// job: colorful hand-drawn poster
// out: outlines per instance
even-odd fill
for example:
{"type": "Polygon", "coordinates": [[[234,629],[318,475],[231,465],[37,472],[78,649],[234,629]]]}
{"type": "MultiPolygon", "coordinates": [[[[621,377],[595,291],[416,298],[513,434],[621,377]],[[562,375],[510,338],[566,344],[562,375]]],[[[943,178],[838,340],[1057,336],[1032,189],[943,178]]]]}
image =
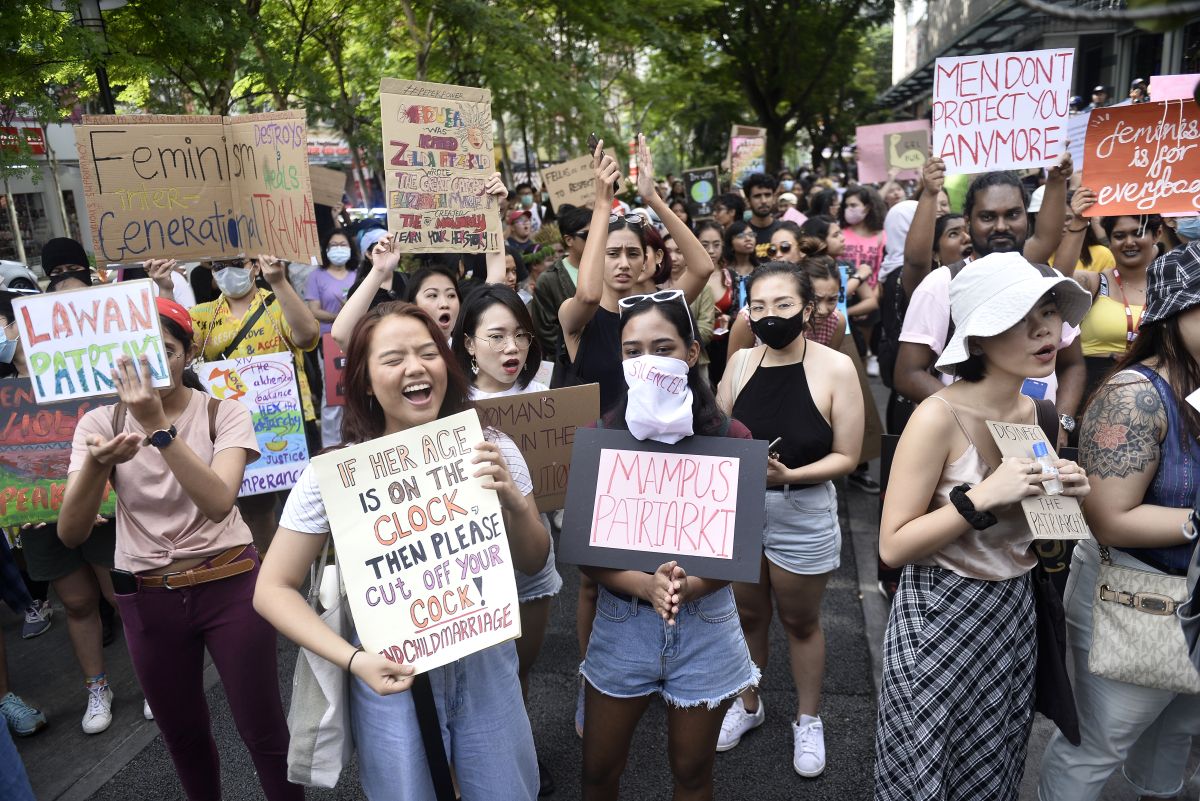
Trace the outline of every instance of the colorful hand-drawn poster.
{"type": "Polygon", "coordinates": [[[326,406],[344,406],[346,400],[344,375],[346,362],[346,358],[344,352],[330,333],[322,334],[322,355],[325,371],[323,376],[326,402],[326,406]]]}
{"type": "MultiPolygon", "coordinates": [[[[65,489],[73,435],[79,419],[90,410],[101,404],[90,398],[39,406],[30,381],[24,378],[0,379],[0,519],[6,527],[56,521],[65,489]]],[[[100,513],[112,517],[115,513],[115,495],[109,485],[105,490],[100,513]]]]}
{"type": "Polygon", "coordinates": [[[211,396],[223,400],[236,399],[250,411],[261,457],[246,467],[239,496],[246,496],[288,489],[294,485],[309,460],[302,408],[291,354],[266,354],[256,356],[205,362],[196,369],[202,382],[211,396]]]}
{"type": "Polygon", "coordinates": [[[472,475],[478,467],[471,464],[475,447],[484,440],[476,412],[468,411],[316,457],[312,463],[327,513],[356,629],[365,648],[422,673],[520,635],[520,616],[511,556],[498,495],[472,475]]]}
{"type": "Polygon", "coordinates": [[[1200,212],[1200,112],[1194,100],[1171,100],[1096,109],[1091,113],[1085,143],[1085,169],[1080,182],[1097,193],[1097,203],[1088,210],[1086,216],[1134,215],[1200,212]]]}
{"type": "Polygon", "coordinates": [[[410,253],[446,252],[467,253],[498,252],[503,244],[498,201],[483,191],[494,168],[490,90],[385,78],[381,80],[380,89],[388,226],[400,251],[410,253]]]}
{"type": "Polygon", "coordinates": [[[718,170],[716,166],[685,170],[681,173],[685,185],[685,189],[691,209],[691,217],[697,220],[706,219],[712,216],[715,199],[718,193],[718,170]]]}
{"type": "Polygon", "coordinates": [[[1009,169],[1053,166],[1065,150],[1074,50],[1069,48],[1025,52],[982,54],[970,56],[937,58],[934,71],[932,116],[933,154],[945,160],[947,174],[975,173],[1009,169]]]}
{"type": "Polygon", "coordinates": [[[302,110],[230,117],[167,115],[87,116],[77,130],[77,144],[96,260],[100,264],[128,263],[153,258],[206,259],[263,253],[296,262],[313,263],[319,249],[307,160],[306,117],[302,110]]]}
{"type": "Polygon", "coordinates": [[[764,171],[767,129],[748,126],[734,125],[731,132],[729,151],[729,157],[733,186],[739,188],[750,174],[764,171]]]}
{"type": "Polygon", "coordinates": [[[147,356],[154,387],[162,388],[171,386],[151,280],[111,283],[60,292],[30,295],[13,300],[14,313],[38,404],[78,398],[117,395],[111,375],[120,356],[125,355],[136,362],[141,355],[147,356]]]}
{"type": "Polygon", "coordinates": [[[922,119],[856,127],[856,151],[858,179],[861,183],[881,183],[893,177],[902,180],[917,179],[929,151],[930,122],[922,119]]]}

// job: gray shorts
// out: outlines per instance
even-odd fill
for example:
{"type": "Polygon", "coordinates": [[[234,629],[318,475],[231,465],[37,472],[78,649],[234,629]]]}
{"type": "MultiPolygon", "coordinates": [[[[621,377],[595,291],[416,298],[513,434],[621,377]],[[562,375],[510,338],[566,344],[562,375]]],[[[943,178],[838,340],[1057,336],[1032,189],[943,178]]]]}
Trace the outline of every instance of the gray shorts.
{"type": "Polygon", "coordinates": [[[840,566],[841,533],[838,517],[837,494],[831,481],[801,489],[785,489],[766,492],[766,509],[763,536],[764,555],[772,563],[790,572],[801,575],[818,575],[831,572],[840,566]]]}

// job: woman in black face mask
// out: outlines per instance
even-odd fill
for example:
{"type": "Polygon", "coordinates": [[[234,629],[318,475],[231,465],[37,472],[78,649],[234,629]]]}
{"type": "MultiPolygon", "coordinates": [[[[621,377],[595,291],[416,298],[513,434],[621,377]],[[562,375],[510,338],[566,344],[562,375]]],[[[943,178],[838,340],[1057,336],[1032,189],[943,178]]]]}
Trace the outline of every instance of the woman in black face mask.
{"type": "MultiPolygon", "coordinates": [[[[802,776],[815,777],[825,769],[823,726],[818,714],[826,648],[818,614],[828,575],[840,565],[841,538],[833,480],[851,474],[858,461],[864,429],[864,403],[853,364],[847,356],[802,336],[814,310],[811,278],[788,263],[772,262],[757,269],[749,278],[747,289],[751,328],[763,345],[738,352],[730,359],[717,394],[718,406],[747,426],[755,437],[771,442],[760,584],[735,583],[734,589],[743,629],[754,663],[765,666],[768,654],[768,632],[774,596],[787,635],[798,704],[793,723],[793,768],[802,776]]],[[[745,691],[727,712],[716,750],[733,749],[744,734],[764,723],[765,717],[762,700],[753,689],[745,691]]]]}

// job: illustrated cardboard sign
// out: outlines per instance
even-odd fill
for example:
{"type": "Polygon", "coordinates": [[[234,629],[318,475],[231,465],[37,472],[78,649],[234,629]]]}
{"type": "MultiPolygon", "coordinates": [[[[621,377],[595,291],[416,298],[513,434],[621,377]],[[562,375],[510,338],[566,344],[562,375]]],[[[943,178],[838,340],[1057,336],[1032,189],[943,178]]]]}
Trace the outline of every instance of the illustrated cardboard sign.
{"type": "Polygon", "coordinates": [[[477,253],[500,251],[503,238],[498,201],[483,190],[495,166],[492,141],[491,93],[485,89],[385,78],[381,79],[380,94],[388,226],[401,253],[477,253]]]}
{"type": "Polygon", "coordinates": [[[151,258],[203,259],[263,254],[313,265],[319,249],[307,158],[307,124],[303,110],[229,117],[168,115],[88,116],[76,130],[80,165],[96,258],[100,264],[136,262],[151,258]]]}
{"type": "Polygon", "coordinates": [[[329,168],[313,165],[309,165],[309,171],[312,189],[313,203],[332,207],[341,204],[345,193],[346,179],[345,173],[329,168]]]}
{"type": "Polygon", "coordinates": [[[557,209],[565,203],[580,207],[593,205],[595,198],[594,174],[592,164],[594,158],[590,155],[586,155],[549,167],[543,167],[540,172],[545,190],[550,194],[552,205],[557,209]]]}
{"type": "Polygon", "coordinates": [[[525,459],[532,479],[539,511],[546,512],[564,508],[576,429],[594,422],[600,415],[599,384],[578,386],[479,400],[474,402],[483,426],[495,428],[512,438],[525,459]]]}
{"type": "Polygon", "coordinates": [[[117,395],[111,375],[120,356],[127,356],[136,363],[141,355],[147,355],[154,388],[165,388],[171,385],[151,280],[143,280],[99,285],[60,292],[30,295],[13,299],[14,312],[37,402],[42,404],[78,398],[117,395]]]}
{"type": "Polygon", "coordinates": [[[1097,203],[1086,212],[1086,216],[1136,215],[1200,211],[1200,112],[1194,100],[1171,100],[1096,109],[1090,114],[1085,145],[1085,168],[1080,183],[1097,192],[1097,203]]]}
{"type": "MultiPolygon", "coordinates": [[[[56,521],[65,490],[73,435],[79,419],[98,404],[94,399],[86,398],[39,406],[29,378],[0,379],[0,518],[6,527],[56,521]]],[[[106,486],[99,513],[111,517],[115,515],[115,496],[110,486],[106,486]]]]}
{"type": "Polygon", "coordinates": [[[718,170],[716,166],[685,170],[681,173],[685,185],[685,189],[691,208],[691,216],[696,220],[712,217],[715,199],[718,193],[718,170]]]}
{"type": "Polygon", "coordinates": [[[365,648],[422,673],[521,635],[517,593],[507,535],[497,494],[472,475],[478,467],[471,464],[475,446],[484,440],[476,412],[471,410],[317,457],[312,462],[327,513],[356,629],[365,648]]]}
{"type": "Polygon", "coordinates": [[[729,151],[729,157],[733,186],[740,187],[750,174],[761,172],[765,170],[766,129],[748,126],[734,125],[731,132],[729,151]]]}
{"type": "Polygon", "coordinates": [[[1194,99],[1197,89],[1200,84],[1200,74],[1184,74],[1180,75],[1164,75],[1152,76],[1150,80],[1150,96],[1155,101],[1161,101],[1181,99],[1194,99]]]}
{"type": "Polygon", "coordinates": [[[673,445],[635,439],[628,431],[590,428],[576,431],[563,528],[557,553],[560,561],[581,565],[653,572],[666,561],[676,560],[691,576],[752,582],[759,581],[767,459],[766,441],[692,435],[673,445]]]}
{"type": "Polygon", "coordinates": [[[930,123],[922,119],[856,127],[856,148],[858,180],[863,183],[881,183],[893,177],[900,179],[917,179],[929,152],[930,123]]]}
{"type": "Polygon", "coordinates": [[[261,458],[246,466],[238,496],[247,496],[287,489],[293,486],[309,460],[302,408],[292,357],[287,352],[205,362],[196,371],[209,394],[221,400],[235,399],[250,411],[261,458]]]}
{"type": "Polygon", "coordinates": [[[934,71],[932,115],[932,153],[945,161],[947,174],[976,173],[1019,168],[1053,166],[1065,150],[1074,50],[1067,48],[1034,51],[937,58],[934,71]]]}
{"type": "MultiPolygon", "coordinates": [[[[1078,540],[1091,538],[1091,534],[1077,499],[1071,496],[1042,494],[1023,499],[1021,505],[1034,538],[1040,540],[1078,540]]],[[[1041,426],[989,421],[985,422],[1003,457],[1033,458],[1033,446],[1035,442],[1044,442],[1052,459],[1056,457],[1053,443],[1049,443],[1041,426]]]]}
{"type": "Polygon", "coordinates": [[[322,337],[322,357],[324,364],[324,373],[323,380],[325,392],[326,406],[344,406],[346,401],[345,384],[345,374],[346,358],[345,353],[330,333],[324,333],[322,337]]]}

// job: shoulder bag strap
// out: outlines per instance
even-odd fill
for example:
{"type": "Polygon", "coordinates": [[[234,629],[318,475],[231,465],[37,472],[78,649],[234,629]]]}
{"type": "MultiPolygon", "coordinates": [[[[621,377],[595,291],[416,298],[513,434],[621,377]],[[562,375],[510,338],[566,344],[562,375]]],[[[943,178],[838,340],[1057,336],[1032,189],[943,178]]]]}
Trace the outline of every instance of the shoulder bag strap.
{"type": "Polygon", "coordinates": [[[222,359],[229,359],[233,353],[248,334],[253,326],[266,310],[267,306],[274,300],[274,294],[270,292],[262,301],[258,308],[246,319],[233,339],[227,346],[221,356],[222,359]]]}
{"type": "Polygon", "coordinates": [[[1053,449],[1057,444],[1060,423],[1054,403],[1047,399],[1035,400],[1037,423],[1042,429],[1053,449]]]}
{"type": "Polygon", "coordinates": [[[448,761],[441,732],[437,710],[433,695],[428,673],[421,673],[414,678],[411,691],[422,740],[437,801],[455,801],[455,794],[448,761]]]}

